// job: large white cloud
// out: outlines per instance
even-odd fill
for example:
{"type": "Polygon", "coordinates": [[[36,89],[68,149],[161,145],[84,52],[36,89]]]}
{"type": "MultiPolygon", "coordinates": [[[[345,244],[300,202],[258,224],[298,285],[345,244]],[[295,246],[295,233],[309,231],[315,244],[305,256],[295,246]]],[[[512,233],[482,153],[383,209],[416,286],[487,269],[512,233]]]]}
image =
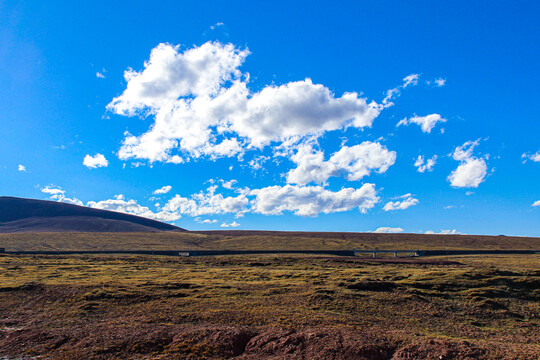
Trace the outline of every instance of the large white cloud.
{"type": "Polygon", "coordinates": [[[450,181],[452,187],[467,188],[477,188],[481,182],[483,182],[487,173],[487,165],[484,158],[478,158],[473,156],[473,149],[479,144],[479,140],[473,141],[469,141],[456,148],[452,156],[456,160],[461,162],[459,166],[448,176],[448,181],[450,181]]]}
{"type": "MultiPolygon", "coordinates": [[[[281,215],[288,210],[298,216],[316,216],[321,213],[330,213],[347,211],[357,208],[363,213],[372,208],[379,200],[374,185],[368,183],[357,189],[351,188],[344,188],[338,191],[332,191],[319,186],[273,186],[257,189],[240,188],[235,190],[238,195],[228,197],[216,193],[217,185],[213,185],[205,190],[185,198],[177,194],[162,207],[155,212],[146,207],[139,204],[133,199],[127,199],[122,195],[118,195],[113,198],[99,201],[89,201],[85,204],[79,200],[64,197],[65,191],[58,187],[49,186],[41,189],[53,200],[107,210],[127,213],[152,219],[169,222],[177,220],[183,215],[194,217],[197,222],[206,223],[216,223],[218,220],[201,220],[198,216],[233,213],[238,218],[247,213],[255,213],[267,215],[281,215]]],[[[236,222],[232,222],[227,227],[237,227],[236,222]]]]}
{"type": "Polygon", "coordinates": [[[215,214],[224,214],[229,213],[242,214],[246,211],[249,200],[244,193],[237,196],[233,196],[225,197],[221,194],[215,194],[216,186],[211,186],[206,192],[202,192],[192,195],[188,198],[176,195],[165,204],[163,210],[191,216],[197,216],[215,214]]]}
{"type": "Polygon", "coordinates": [[[224,45],[218,42],[210,42],[181,52],[179,47],[162,43],[152,50],[150,57],[141,71],[127,70],[124,75],[127,82],[126,90],[108,105],[108,109],[120,115],[132,116],[137,114],[153,116],[154,123],[146,133],[138,136],[127,134],[118,155],[122,159],[145,159],[151,162],[158,161],[172,162],[176,152],[192,157],[208,156],[212,158],[236,156],[248,148],[260,148],[274,141],[280,142],[292,137],[316,134],[352,126],[359,128],[370,126],[383,107],[374,102],[368,102],[354,91],[337,97],[325,86],[313,83],[310,79],[287,83],[280,86],[267,86],[256,93],[248,89],[249,74],[242,74],[239,69],[249,52],[235,47],[231,44],[224,45]]]}
{"type": "Polygon", "coordinates": [[[89,168],[107,167],[108,166],[108,162],[104,156],[104,155],[98,153],[94,156],[86,155],[83,161],[83,165],[89,168]]]}
{"type": "Polygon", "coordinates": [[[424,133],[430,133],[436,124],[440,122],[446,122],[447,120],[443,118],[438,114],[432,114],[425,116],[414,116],[410,118],[405,118],[399,121],[396,126],[406,125],[411,124],[415,124],[419,125],[424,133]]]}
{"type": "Polygon", "coordinates": [[[383,208],[384,211],[403,210],[415,205],[419,204],[419,200],[413,197],[412,194],[406,194],[399,197],[402,200],[391,201],[386,204],[383,208]]]}
{"type": "Polygon", "coordinates": [[[357,208],[363,213],[374,206],[379,200],[374,185],[368,183],[357,189],[351,188],[344,188],[335,192],[331,191],[319,186],[295,186],[291,185],[279,186],[271,186],[250,191],[250,195],[255,195],[256,197],[252,202],[251,212],[268,215],[281,215],[285,211],[289,211],[301,216],[315,216],[322,212],[326,214],[337,212],[348,211],[357,208]]]}
{"type": "Polygon", "coordinates": [[[177,195],[168,201],[162,210],[192,216],[198,216],[216,214],[234,213],[237,217],[242,216],[246,213],[255,213],[267,215],[281,215],[286,210],[300,216],[316,216],[321,213],[331,213],[351,210],[357,208],[364,213],[379,201],[373,184],[364,184],[360,189],[346,188],[334,192],[319,186],[294,186],[290,185],[280,186],[271,186],[259,189],[241,189],[239,195],[226,197],[215,193],[217,186],[212,186],[205,191],[186,197],[177,195]]]}
{"type": "Polygon", "coordinates": [[[365,176],[369,175],[372,170],[381,173],[385,172],[395,163],[396,153],[388,150],[379,143],[367,141],[351,147],[344,146],[330,157],[329,160],[325,161],[323,152],[314,150],[310,144],[302,144],[290,159],[298,166],[287,173],[287,182],[303,185],[313,182],[320,184],[325,183],[328,178],[342,174],[346,174],[347,179],[351,181],[360,180],[365,176]]]}

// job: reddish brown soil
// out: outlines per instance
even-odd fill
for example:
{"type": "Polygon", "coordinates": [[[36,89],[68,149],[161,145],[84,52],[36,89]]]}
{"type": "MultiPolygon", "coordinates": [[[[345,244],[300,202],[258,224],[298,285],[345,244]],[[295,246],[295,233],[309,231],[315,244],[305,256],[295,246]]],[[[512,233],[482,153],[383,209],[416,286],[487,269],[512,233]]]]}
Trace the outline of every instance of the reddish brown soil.
{"type": "Polygon", "coordinates": [[[198,325],[156,326],[157,325],[135,326],[123,323],[116,326],[95,324],[57,329],[43,329],[10,327],[0,333],[1,354],[24,354],[30,356],[48,352],[47,359],[119,359],[141,359],[145,358],[162,359],[216,359],[233,358],[249,360],[264,359],[371,359],[375,360],[430,359],[473,359],[486,358],[486,349],[465,341],[429,340],[412,344],[406,344],[386,339],[372,329],[338,328],[276,328],[222,327],[198,325]]]}

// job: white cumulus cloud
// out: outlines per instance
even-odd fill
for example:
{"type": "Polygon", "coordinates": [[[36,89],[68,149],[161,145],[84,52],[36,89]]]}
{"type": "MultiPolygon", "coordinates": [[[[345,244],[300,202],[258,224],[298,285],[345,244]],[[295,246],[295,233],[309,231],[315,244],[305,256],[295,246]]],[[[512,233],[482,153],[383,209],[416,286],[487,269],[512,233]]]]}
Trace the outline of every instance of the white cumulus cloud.
{"type": "Polygon", "coordinates": [[[26,167],[22,165],[18,165],[18,171],[23,172],[27,171],[26,170],[26,167]]]}
{"type": "Polygon", "coordinates": [[[216,186],[211,186],[206,191],[191,195],[190,197],[184,197],[177,195],[168,201],[163,208],[164,210],[192,216],[198,216],[214,214],[223,214],[230,213],[243,214],[246,210],[249,200],[244,194],[233,196],[225,197],[221,194],[215,194],[216,186]]]}
{"type": "Polygon", "coordinates": [[[153,194],[157,195],[158,194],[165,194],[169,192],[172,188],[172,186],[168,185],[167,185],[153,191],[153,194]]]}
{"type": "MultiPolygon", "coordinates": [[[[332,191],[319,186],[273,186],[257,189],[242,188],[236,190],[239,195],[226,197],[216,192],[218,185],[212,185],[204,191],[184,197],[177,194],[172,198],[161,208],[156,204],[158,211],[154,212],[148,208],[139,204],[133,199],[127,199],[122,195],[117,195],[113,198],[99,201],[88,201],[85,205],[79,199],[70,199],[65,197],[65,191],[58,187],[49,186],[42,189],[44,193],[49,194],[51,200],[73,203],[79,205],[131,214],[161,221],[175,221],[183,215],[194,217],[196,222],[203,224],[213,224],[219,221],[214,219],[201,220],[200,216],[233,213],[237,218],[243,216],[247,213],[254,213],[266,215],[281,215],[287,211],[299,216],[316,216],[321,213],[330,213],[347,211],[357,208],[361,213],[365,213],[379,201],[374,185],[368,183],[357,189],[351,188],[344,188],[338,191],[332,191]]],[[[232,222],[227,227],[236,227],[236,222],[232,222]]]]}
{"type": "Polygon", "coordinates": [[[107,167],[108,166],[108,162],[104,156],[104,155],[98,153],[94,156],[86,155],[83,161],[83,165],[89,168],[107,167]]]}
{"type": "Polygon", "coordinates": [[[447,121],[447,120],[443,118],[438,114],[432,114],[425,116],[414,116],[410,118],[405,118],[399,121],[396,126],[415,124],[419,125],[424,133],[430,133],[437,123],[443,123],[447,121]]]}
{"type": "Polygon", "coordinates": [[[536,207],[540,207],[540,200],[536,201],[530,206],[536,207]]]}
{"type": "Polygon", "coordinates": [[[478,158],[473,156],[473,149],[479,144],[479,140],[473,141],[469,141],[456,148],[452,156],[454,160],[460,161],[460,165],[448,176],[448,180],[451,184],[452,187],[466,188],[477,188],[481,182],[483,182],[487,173],[487,165],[484,158],[478,158]]]}
{"type": "Polygon", "coordinates": [[[223,223],[219,226],[227,228],[230,227],[237,227],[241,225],[235,221],[231,222],[233,223],[223,223]]]}
{"type": "Polygon", "coordinates": [[[298,166],[294,169],[290,170],[287,176],[287,182],[303,185],[313,182],[318,184],[322,184],[326,182],[328,178],[345,174],[347,179],[351,181],[359,180],[368,175],[373,171],[380,173],[386,172],[395,162],[396,156],[396,152],[388,150],[379,143],[367,141],[351,147],[344,146],[330,157],[329,160],[325,161],[323,152],[314,150],[312,146],[308,144],[304,144],[300,146],[295,154],[291,156],[291,160],[298,166]]]}
{"type": "Polygon", "coordinates": [[[425,160],[424,156],[420,155],[419,155],[414,164],[415,167],[417,167],[417,171],[423,173],[426,171],[430,172],[431,171],[432,171],[437,159],[437,155],[435,155],[431,158],[425,160]]]}
{"type": "Polygon", "coordinates": [[[348,92],[337,98],[326,86],[315,84],[309,79],[287,83],[279,86],[270,85],[254,92],[248,88],[249,74],[240,72],[239,68],[249,54],[248,49],[239,49],[231,44],[222,44],[218,42],[208,42],[202,45],[181,52],[179,46],[161,44],[152,50],[150,57],[141,71],[128,69],[124,75],[127,85],[123,93],[112,100],[107,108],[114,113],[127,116],[141,115],[153,117],[154,123],[146,133],[139,135],[126,134],[118,154],[121,159],[144,159],[150,162],[160,161],[169,162],[180,153],[184,156],[195,158],[206,156],[211,158],[236,156],[251,148],[261,148],[273,142],[280,142],[292,137],[318,134],[351,126],[359,128],[370,126],[383,107],[374,102],[369,103],[356,92],[348,92]]]}
{"type": "Polygon", "coordinates": [[[115,196],[113,199],[109,199],[96,202],[94,201],[89,201],[86,206],[94,208],[119,212],[143,217],[160,221],[168,221],[168,222],[177,220],[181,217],[179,214],[167,211],[152,212],[148,207],[139,205],[136,200],[130,199],[126,200],[124,196],[120,194],[115,196]]]}
{"type": "Polygon", "coordinates": [[[42,192],[48,194],[50,200],[76,205],[82,206],[83,205],[82,201],[81,201],[76,198],[69,198],[65,196],[65,190],[59,187],[50,185],[45,187],[41,189],[42,192]]]}
{"type": "Polygon", "coordinates": [[[379,201],[374,185],[368,183],[357,189],[351,188],[344,188],[335,192],[331,191],[319,186],[295,186],[291,185],[279,186],[271,186],[250,191],[250,195],[255,195],[256,197],[252,202],[251,212],[268,215],[281,215],[285,211],[289,211],[300,216],[316,216],[320,213],[330,213],[348,211],[357,208],[363,213],[372,208],[379,201]]]}
{"type": "Polygon", "coordinates": [[[400,197],[401,200],[391,201],[386,204],[383,208],[384,211],[403,210],[415,205],[419,204],[419,200],[413,197],[412,194],[406,194],[401,196],[400,197]]]}
{"type": "Polygon", "coordinates": [[[376,233],[397,233],[405,231],[400,227],[379,227],[373,232],[376,233]]]}

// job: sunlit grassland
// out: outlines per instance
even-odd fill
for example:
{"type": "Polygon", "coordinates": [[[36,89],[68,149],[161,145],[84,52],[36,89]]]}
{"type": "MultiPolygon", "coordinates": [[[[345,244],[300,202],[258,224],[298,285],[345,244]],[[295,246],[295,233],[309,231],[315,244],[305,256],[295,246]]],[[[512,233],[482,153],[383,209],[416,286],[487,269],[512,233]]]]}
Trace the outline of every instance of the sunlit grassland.
{"type": "MultiPolygon", "coordinates": [[[[117,255],[6,255],[0,255],[0,345],[0,355],[44,355],[50,358],[188,358],[227,358],[207,339],[184,334],[232,328],[246,329],[248,333],[263,333],[269,329],[333,329],[358,334],[393,351],[401,346],[440,340],[478,349],[487,359],[540,358],[540,334],[540,255],[490,255],[430,257],[385,262],[350,257],[283,255],[184,257],[117,255]]],[[[259,249],[264,250],[351,249],[540,249],[540,240],[536,238],[482,237],[446,235],[319,233],[223,232],[217,233],[163,232],[159,233],[52,233],[0,234],[0,246],[10,250],[131,250],[259,249]]]]}
{"type": "Polygon", "coordinates": [[[420,249],[425,250],[434,249],[540,249],[540,238],[491,236],[455,235],[397,234],[345,233],[262,232],[235,231],[200,233],[188,232],[126,233],[26,233],[0,234],[0,246],[10,250],[158,250],[194,250],[201,249],[224,250],[247,250],[251,249],[266,250],[313,250],[332,249],[341,250],[364,249],[420,249]]]}
{"type": "Polygon", "coordinates": [[[176,258],[136,256],[4,256],[0,257],[0,291],[3,307],[17,304],[32,292],[28,290],[38,287],[53,293],[60,288],[71,289],[70,296],[51,295],[50,302],[36,302],[32,311],[49,313],[55,321],[75,320],[85,316],[96,317],[104,310],[118,318],[127,313],[140,316],[137,321],[168,322],[202,321],[241,325],[270,325],[289,326],[327,324],[354,326],[376,326],[393,329],[408,329],[419,336],[438,335],[484,341],[500,341],[539,343],[538,334],[532,331],[538,324],[540,292],[540,257],[529,255],[492,258],[475,256],[457,258],[458,263],[441,265],[376,263],[367,261],[347,261],[324,257],[285,257],[263,256],[256,257],[176,258]],[[10,297],[14,292],[25,296],[10,297]]]}

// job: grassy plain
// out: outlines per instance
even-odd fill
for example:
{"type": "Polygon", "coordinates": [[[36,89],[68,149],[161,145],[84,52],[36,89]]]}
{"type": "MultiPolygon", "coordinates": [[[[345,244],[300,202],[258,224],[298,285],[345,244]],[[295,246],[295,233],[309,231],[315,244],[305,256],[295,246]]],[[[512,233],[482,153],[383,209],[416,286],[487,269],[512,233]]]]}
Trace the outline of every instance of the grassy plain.
{"type": "Polygon", "coordinates": [[[71,233],[67,232],[51,233],[22,233],[0,234],[0,246],[10,250],[177,250],[194,250],[201,249],[224,250],[246,250],[250,249],[269,250],[310,250],[337,249],[341,250],[364,249],[419,249],[423,250],[450,249],[508,249],[535,250],[540,249],[540,238],[466,235],[393,234],[356,233],[288,232],[254,231],[208,231],[206,232],[168,232],[146,233],[71,233]]]}
{"type": "MultiPolygon", "coordinates": [[[[0,356],[22,359],[43,356],[49,359],[223,359],[227,358],[256,359],[540,359],[540,255],[440,257],[416,259],[414,263],[397,260],[377,261],[353,258],[300,256],[241,256],[184,258],[136,256],[16,256],[2,255],[0,260],[0,356]]],[[[189,241],[195,241],[199,235],[195,234],[189,241]]]]}

